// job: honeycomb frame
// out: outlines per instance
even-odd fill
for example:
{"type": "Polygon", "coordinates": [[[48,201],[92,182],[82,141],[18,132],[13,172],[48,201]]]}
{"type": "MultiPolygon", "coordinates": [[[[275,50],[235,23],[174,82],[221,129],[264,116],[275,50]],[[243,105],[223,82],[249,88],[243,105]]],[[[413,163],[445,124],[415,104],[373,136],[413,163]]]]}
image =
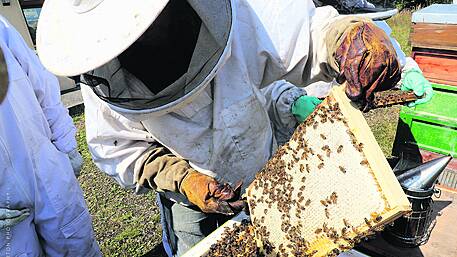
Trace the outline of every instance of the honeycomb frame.
{"type": "Polygon", "coordinates": [[[354,247],[362,238],[376,231],[382,230],[383,226],[410,210],[409,203],[363,116],[356,106],[347,98],[342,86],[333,88],[330,94],[295,132],[290,141],[280,148],[248,188],[248,201],[251,219],[256,231],[256,240],[266,256],[335,256],[354,247]]]}

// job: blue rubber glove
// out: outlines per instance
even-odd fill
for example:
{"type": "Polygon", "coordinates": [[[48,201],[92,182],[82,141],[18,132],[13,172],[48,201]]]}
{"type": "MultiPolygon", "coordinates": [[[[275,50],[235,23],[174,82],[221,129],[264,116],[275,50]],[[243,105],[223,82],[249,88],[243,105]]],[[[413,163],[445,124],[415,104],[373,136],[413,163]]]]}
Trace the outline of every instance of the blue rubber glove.
{"type": "Polygon", "coordinates": [[[307,96],[306,95],[299,97],[293,104],[291,110],[292,113],[300,123],[302,122],[313,112],[317,105],[319,105],[322,101],[317,98],[312,96],[307,96]]]}
{"type": "Polygon", "coordinates": [[[423,96],[425,92],[425,97],[419,99],[414,102],[408,104],[409,107],[413,107],[416,105],[424,103],[430,101],[433,95],[433,89],[429,81],[425,78],[421,72],[415,69],[407,71],[403,79],[401,89],[403,91],[408,91],[412,90],[418,97],[423,96]]]}

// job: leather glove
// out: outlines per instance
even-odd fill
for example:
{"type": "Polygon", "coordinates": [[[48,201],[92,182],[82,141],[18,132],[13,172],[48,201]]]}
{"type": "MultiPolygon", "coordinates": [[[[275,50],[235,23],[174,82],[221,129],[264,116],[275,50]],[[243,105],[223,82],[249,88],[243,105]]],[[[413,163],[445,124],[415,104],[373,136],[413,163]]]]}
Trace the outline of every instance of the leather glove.
{"type": "Polygon", "coordinates": [[[416,95],[420,97],[425,94],[425,96],[419,99],[414,102],[408,104],[409,107],[413,107],[416,105],[424,103],[430,101],[433,95],[433,89],[429,81],[425,78],[421,72],[416,69],[412,69],[407,71],[402,81],[401,90],[408,91],[412,90],[416,95]]]}
{"type": "MultiPolygon", "coordinates": [[[[332,46],[328,47],[337,67],[339,68],[337,80],[340,83],[347,82],[345,91],[348,97],[352,100],[360,103],[364,111],[368,111],[373,100],[375,92],[391,89],[397,84],[401,77],[400,65],[394,48],[387,34],[380,28],[370,21],[365,19],[355,19],[349,17],[340,21],[340,26],[344,26],[344,32],[340,34],[341,38],[332,38],[337,41],[332,54],[332,46]]],[[[332,34],[336,31],[330,31],[332,34]]]]}
{"type": "Polygon", "coordinates": [[[181,192],[186,195],[186,196],[190,202],[196,205],[205,213],[218,213],[228,215],[232,215],[237,211],[241,211],[245,204],[243,200],[238,200],[240,196],[241,186],[241,182],[237,183],[233,188],[227,184],[222,185],[213,178],[193,170],[187,174],[181,184],[181,192]]]}
{"type": "Polygon", "coordinates": [[[0,47],[0,104],[1,104],[5,97],[8,89],[9,80],[8,79],[8,73],[5,59],[2,51],[0,47]]]}
{"type": "Polygon", "coordinates": [[[4,229],[8,227],[11,227],[19,223],[24,220],[30,215],[30,211],[29,209],[15,210],[3,208],[0,208],[0,229],[4,229]]]}
{"type": "Polygon", "coordinates": [[[292,111],[292,113],[300,123],[302,122],[313,112],[317,105],[319,105],[322,101],[315,97],[311,96],[304,95],[300,97],[292,104],[291,113],[292,111]]]}
{"type": "Polygon", "coordinates": [[[83,162],[83,159],[79,152],[78,152],[76,148],[69,153],[68,154],[74,173],[76,177],[79,177],[83,162]]]}

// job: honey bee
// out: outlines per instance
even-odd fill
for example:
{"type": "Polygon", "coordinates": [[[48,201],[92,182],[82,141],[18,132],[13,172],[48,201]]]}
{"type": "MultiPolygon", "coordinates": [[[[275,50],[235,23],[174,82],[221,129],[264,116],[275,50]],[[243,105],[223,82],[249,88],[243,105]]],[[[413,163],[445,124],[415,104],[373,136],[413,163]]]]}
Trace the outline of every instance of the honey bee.
{"type": "Polygon", "coordinates": [[[340,166],[339,165],[339,169],[342,173],[346,173],[346,169],[344,167],[340,166]]]}
{"type": "Polygon", "coordinates": [[[325,135],[321,134],[320,135],[323,140],[326,140],[327,139],[325,135]]]}
{"type": "Polygon", "coordinates": [[[326,207],[328,207],[327,201],[325,200],[320,200],[321,204],[325,206],[326,207]]]}
{"type": "Polygon", "coordinates": [[[309,206],[311,203],[311,201],[312,200],[308,199],[305,204],[305,206],[309,206]]]}
{"type": "Polygon", "coordinates": [[[324,222],[323,225],[323,231],[324,233],[328,233],[329,231],[329,229],[326,222],[324,222]]]}
{"type": "Polygon", "coordinates": [[[345,219],[343,219],[343,222],[346,227],[350,227],[350,223],[345,219]]]}
{"type": "Polygon", "coordinates": [[[313,125],[313,129],[317,129],[318,125],[318,122],[315,122],[313,125]]]}
{"type": "Polygon", "coordinates": [[[329,148],[326,152],[326,156],[329,157],[330,157],[331,151],[329,148]]]}
{"type": "Polygon", "coordinates": [[[319,154],[317,154],[318,159],[321,161],[323,161],[323,159],[321,155],[319,154]]]}
{"type": "Polygon", "coordinates": [[[330,217],[330,215],[328,209],[329,208],[325,208],[325,214],[327,219],[331,218],[330,217]]]}
{"type": "Polygon", "coordinates": [[[337,153],[341,153],[343,149],[343,145],[339,145],[338,150],[337,148],[337,153]]]}
{"type": "Polygon", "coordinates": [[[356,144],[355,147],[357,151],[362,152],[363,148],[363,143],[358,143],[360,144],[356,144]]]}
{"type": "Polygon", "coordinates": [[[345,227],[343,227],[341,232],[343,236],[344,235],[347,233],[347,228],[345,227]]]}
{"type": "Polygon", "coordinates": [[[367,166],[368,165],[368,161],[365,159],[361,161],[360,164],[364,166],[367,166]]]}
{"type": "Polygon", "coordinates": [[[376,216],[375,220],[376,222],[380,222],[382,220],[382,216],[378,215],[379,216],[376,216]]]}
{"type": "Polygon", "coordinates": [[[331,202],[334,204],[336,204],[337,203],[337,199],[338,197],[336,193],[337,192],[333,192],[330,197],[331,202]]]}
{"type": "Polygon", "coordinates": [[[322,169],[324,167],[324,163],[320,163],[318,166],[318,169],[322,169]]]}
{"type": "Polygon", "coordinates": [[[310,173],[310,169],[308,164],[304,165],[306,166],[306,170],[309,174],[310,173]]]}
{"type": "Polygon", "coordinates": [[[323,229],[319,228],[315,230],[315,234],[318,234],[322,232],[322,230],[323,229]]]}

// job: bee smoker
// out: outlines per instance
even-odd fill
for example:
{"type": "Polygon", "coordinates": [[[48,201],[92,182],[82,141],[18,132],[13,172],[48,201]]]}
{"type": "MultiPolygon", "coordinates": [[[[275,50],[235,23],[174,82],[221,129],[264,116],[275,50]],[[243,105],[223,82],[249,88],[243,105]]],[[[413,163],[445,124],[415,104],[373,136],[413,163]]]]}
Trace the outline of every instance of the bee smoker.
{"type": "Polygon", "coordinates": [[[438,177],[445,168],[452,158],[449,155],[444,157],[438,158],[408,170],[396,173],[397,178],[401,185],[411,204],[412,212],[408,215],[395,220],[391,225],[387,226],[383,233],[383,237],[392,244],[403,247],[415,247],[426,244],[437,221],[433,217],[433,207],[434,203],[432,197],[435,193],[439,198],[440,193],[439,189],[436,189],[434,185],[438,177]]]}

